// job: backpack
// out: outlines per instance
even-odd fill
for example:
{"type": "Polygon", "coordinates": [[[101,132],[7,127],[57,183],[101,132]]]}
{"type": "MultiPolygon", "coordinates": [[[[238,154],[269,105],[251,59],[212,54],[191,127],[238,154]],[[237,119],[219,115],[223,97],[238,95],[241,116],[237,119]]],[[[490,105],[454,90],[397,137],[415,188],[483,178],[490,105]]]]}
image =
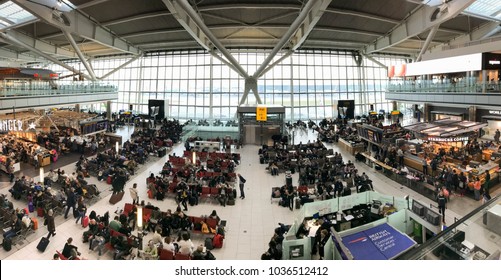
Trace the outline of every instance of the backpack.
{"type": "Polygon", "coordinates": [[[217,232],[216,233],[223,236],[223,238],[225,234],[224,229],[223,227],[217,227],[217,232]]]}
{"type": "Polygon", "coordinates": [[[212,250],[213,248],[213,242],[212,238],[208,237],[205,239],[204,246],[205,246],[207,250],[212,250]]]}
{"type": "Polygon", "coordinates": [[[210,231],[208,225],[204,222],[202,222],[201,225],[201,229],[202,233],[209,233],[210,231]]]}
{"type": "Polygon", "coordinates": [[[216,248],[222,248],[223,244],[223,239],[225,238],[221,235],[217,234],[213,237],[213,247],[216,248]]]}
{"type": "Polygon", "coordinates": [[[194,230],[197,231],[201,231],[202,229],[202,224],[200,223],[195,223],[194,226],[194,230]]]}
{"type": "Polygon", "coordinates": [[[6,251],[10,251],[12,248],[12,240],[9,238],[5,238],[3,241],[2,245],[4,250],[6,251]]]}

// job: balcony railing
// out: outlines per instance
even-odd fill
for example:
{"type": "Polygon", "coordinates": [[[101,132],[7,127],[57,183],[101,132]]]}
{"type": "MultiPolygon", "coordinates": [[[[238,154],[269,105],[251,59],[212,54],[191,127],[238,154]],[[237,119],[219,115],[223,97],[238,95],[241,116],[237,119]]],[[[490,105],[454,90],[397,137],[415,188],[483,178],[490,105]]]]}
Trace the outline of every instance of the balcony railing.
{"type": "Polygon", "coordinates": [[[475,93],[487,93],[491,92],[500,93],[501,83],[497,82],[490,82],[486,83],[478,82],[476,78],[472,78],[470,79],[466,79],[456,82],[448,80],[439,81],[433,80],[401,81],[393,81],[388,86],[387,91],[390,92],[404,93],[423,92],[432,92],[434,93],[441,92],[448,93],[446,92],[475,93]]]}
{"type": "Polygon", "coordinates": [[[58,83],[50,84],[38,84],[11,85],[8,83],[0,83],[0,97],[36,96],[59,95],[91,94],[94,93],[113,93],[119,91],[116,86],[110,84],[91,82],[72,82],[74,83],[62,84],[58,83]]]}

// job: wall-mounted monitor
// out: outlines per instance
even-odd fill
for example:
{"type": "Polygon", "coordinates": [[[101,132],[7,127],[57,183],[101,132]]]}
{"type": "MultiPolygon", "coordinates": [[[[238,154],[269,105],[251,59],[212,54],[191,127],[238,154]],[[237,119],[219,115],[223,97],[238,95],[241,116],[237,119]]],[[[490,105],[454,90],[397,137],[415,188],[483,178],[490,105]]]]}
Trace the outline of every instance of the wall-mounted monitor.
{"type": "Polygon", "coordinates": [[[435,212],[432,210],[427,208],[425,212],[425,217],[428,222],[436,226],[441,224],[440,223],[441,216],[440,214],[435,212]]]}
{"type": "Polygon", "coordinates": [[[424,205],[423,205],[416,200],[413,200],[412,205],[412,212],[419,216],[423,217],[425,213],[425,209],[424,205]]]}

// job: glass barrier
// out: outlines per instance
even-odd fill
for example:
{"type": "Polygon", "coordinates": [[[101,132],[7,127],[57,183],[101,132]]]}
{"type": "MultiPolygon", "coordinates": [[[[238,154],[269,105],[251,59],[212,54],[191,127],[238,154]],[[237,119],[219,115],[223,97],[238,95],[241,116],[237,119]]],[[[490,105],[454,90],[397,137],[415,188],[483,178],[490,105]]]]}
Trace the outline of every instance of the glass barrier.
{"type": "Polygon", "coordinates": [[[59,95],[98,93],[114,93],[118,91],[117,87],[110,84],[91,82],[75,82],[63,84],[59,83],[48,83],[44,84],[36,83],[31,84],[27,83],[21,84],[14,83],[7,81],[2,82],[4,83],[0,83],[0,97],[29,96],[59,95]]]}
{"type": "Polygon", "coordinates": [[[484,204],[450,226],[440,233],[434,236],[422,245],[403,254],[397,259],[416,260],[499,260],[501,249],[501,196],[499,196],[484,203],[484,204]]]}
{"type": "MultiPolygon", "coordinates": [[[[478,81],[477,78],[472,78],[466,79],[467,78],[455,81],[449,79],[439,80],[398,80],[391,81],[387,88],[387,92],[399,92],[403,93],[407,92],[411,93],[416,92],[446,92],[479,93],[483,92],[484,83],[478,81]]],[[[485,92],[499,92],[501,88],[501,82],[487,82],[485,85],[485,92]]]]}

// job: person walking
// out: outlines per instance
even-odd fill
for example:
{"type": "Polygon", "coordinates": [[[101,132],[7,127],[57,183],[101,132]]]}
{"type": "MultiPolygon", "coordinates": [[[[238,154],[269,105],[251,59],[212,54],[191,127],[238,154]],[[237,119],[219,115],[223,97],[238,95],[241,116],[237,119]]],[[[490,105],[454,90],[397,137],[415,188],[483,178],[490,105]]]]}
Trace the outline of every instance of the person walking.
{"type": "Polygon", "coordinates": [[[78,217],[76,217],[75,224],[77,224],[81,219],[82,226],[84,222],[84,218],[86,214],[87,209],[83,196],[79,197],[77,205],[78,217]]]}
{"type": "Polygon", "coordinates": [[[445,225],[445,211],[446,207],[447,199],[445,195],[443,190],[441,189],[437,197],[437,200],[439,212],[442,216],[442,221],[445,225]]]}
{"type": "Polygon", "coordinates": [[[238,174],[239,180],[240,197],[241,199],[245,199],[244,184],[246,183],[246,179],[240,174],[238,174]]]}
{"type": "Polygon", "coordinates": [[[131,204],[135,205],[139,203],[139,198],[137,188],[137,183],[134,183],[132,188],[129,188],[131,197],[133,201],[133,203],[131,204]]]}
{"type": "Polygon", "coordinates": [[[67,208],[64,217],[66,219],[68,218],[68,214],[71,207],[75,212],[76,197],[73,188],[70,188],[67,193],[67,201],[66,199],[67,208]]]}
{"type": "Polygon", "coordinates": [[[477,177],[473,185],[474,187],[474,199],[478,201],[479,199],[480,201],[480,196],[481,184],[480,179],[477,177]]]}
{"type": "Polygon", "coordinates": [[[426,159],[425,158],[422,160],[423,174],[423,175],[427,176],[428,174],[428,164],[426,159]]]}
{"type": "Polygon", "coordinates": [[[48,232],[47,238],[48,240],[51,236],[55,236],[56,234],[55,229],[56,231],[55,224],[55,223],[52,209],[49,209],[45,218],[44,224],[47,226],[48,232]]]}

